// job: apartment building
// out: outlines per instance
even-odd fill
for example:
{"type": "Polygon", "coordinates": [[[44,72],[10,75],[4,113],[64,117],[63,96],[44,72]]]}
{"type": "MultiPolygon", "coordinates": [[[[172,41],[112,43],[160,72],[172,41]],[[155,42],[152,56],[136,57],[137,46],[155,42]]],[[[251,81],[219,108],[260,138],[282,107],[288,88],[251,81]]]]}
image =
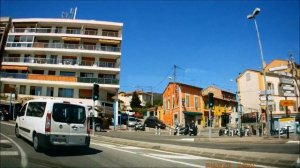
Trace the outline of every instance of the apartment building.
{"type": "Polygon", "coordinates": [[[266,97],[263,92],[267,90],[268,97],[268,110],[272,119],[271,129],[277,127],[280,118],[289,117],[295,118],[300,115],[299,110],[299,104],[300,100],[299,96],[300,70],[300,66],[292,61],[284,60],[274,60],[264,68],[266,74],[267,89],[265,87],[264,78],[262,72],[254,70],[246,70],[238,76],[237,80],[240,103],[243,106],[242,111],[244,115],[250,113],[254,114],[248,116],[255,116],[254,113],[259,114],[258,118],[259,122],[266,123],[266,115],[265,111],[266,107],[266,97]],[[288,100],[292,104],[288,106],[283,106],[282,102],[288,100]]]}
{"type": "Polygon", "coordinates": [[[0,17],[0,71],[1,69],[2,61],[1,57],[3,54],[7,38],[8,32],[10,28],[11,22],[11,18],[7,17],[0,17]]]}
{"type": "Polygon", "coordinates": [[[12,23],[3,55],[1,71],[1,93],[8,94],[14,89],[18,94],[18,99],[38,98],[42,97],[60,99],[79,102],[92,106],[92,95],[93,83],[100,85],[99,100],[95,104],[105,110],[104,112],[113,114],[113,103],[118,103],[113,97],[117,95],[119,89],[122,34],[123,23],[101,21],[89,20],[67,19],[33,18],[26,18],[24,19],[12,19],[12,23]]]}
{"type": "Polygon", "coordinates": [[[203,113],[204,111],[203,120],[204,121],[202,126],[208,126],[210,125],[209,114],[209,106],[208,93],[213,93],[214,95],[213,99],[214,101],[214,106],[213,106],[211,114],[212,120],[211,126],[214,127],[225,127],[229,124],[235,125],[236,124],[238,119],[237,110],[237,105],[236,94],[232,93],[228,91],[222,90],[214,86],[210,86],[204,89],[203,89],[202,93],[204,104],[204,106],[203,113]]]}
{"type": "Polygon", "coordinates": [[[163,106],[164,114],[162,118],[165,123],[170,126],[174,126],[178,123],[183,125],[191,123],[192,120],[195,121],[196,125],[201,125],[202,121],[203,112],[202,95],[201,90],[202,92],[202,88],[181,83],[170,82],[166,88],[163,93],[163,106]]]}

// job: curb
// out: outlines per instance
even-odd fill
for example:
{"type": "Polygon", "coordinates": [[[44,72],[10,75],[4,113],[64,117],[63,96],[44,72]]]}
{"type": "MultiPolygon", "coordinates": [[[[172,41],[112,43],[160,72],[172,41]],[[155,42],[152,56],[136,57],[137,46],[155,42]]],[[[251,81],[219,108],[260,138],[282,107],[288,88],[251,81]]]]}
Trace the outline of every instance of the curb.
{"type": "Polygon", "coordinates": [[[114,138],[103,136],[98,136],[91,138],[94,140],[98,140],[107,142],[139,147],[152,149],[156,149],[173,152],[188,154],[200,156],[227,160],[231,160],[244,163],[248,163],[253,164],[251,163],[266,165],[270,166],[287,167],[296,167],[297,163],[298,155],[290,154],[272,153],[252,152],[238,151],[228,150],[214,149],[202,148],[198,148],[186,146],[182,146],[166,144],[153,143],[129,140],[118,138],[114,138]]]}

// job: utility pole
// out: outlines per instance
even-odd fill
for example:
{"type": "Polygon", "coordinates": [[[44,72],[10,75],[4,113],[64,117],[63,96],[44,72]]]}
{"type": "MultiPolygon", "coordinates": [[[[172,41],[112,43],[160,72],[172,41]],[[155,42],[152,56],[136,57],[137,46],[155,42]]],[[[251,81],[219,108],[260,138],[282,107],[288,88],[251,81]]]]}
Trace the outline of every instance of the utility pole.
{"type": "Polygon", "coordinates": [[[179,123],[181,124],[183,123],[182,108],[182,96],[180,84],[177,85],[176,80],[176,70],[177,68],[181,69],[183,68],[178,67],[180,66],[174,65],[173,78],[175,86],[175,91],[177,87],[178,88],[179,96],[179,123]]]}
{"type": "Polygon", "coordinates": [[[300,84],[299,84],[297,76],[297,71],[295,63],[294,57],[292,52],[291,51],[289,55],[290,57],[290,62],[292,74],[292,76],[294,79],[296,83],[295,95],[296,97],[296,109],[297,107],[299,111],[300,110],[299,107],[300,106],[299,103],[299,95],[297,91],[299,91],[300,84]]]}

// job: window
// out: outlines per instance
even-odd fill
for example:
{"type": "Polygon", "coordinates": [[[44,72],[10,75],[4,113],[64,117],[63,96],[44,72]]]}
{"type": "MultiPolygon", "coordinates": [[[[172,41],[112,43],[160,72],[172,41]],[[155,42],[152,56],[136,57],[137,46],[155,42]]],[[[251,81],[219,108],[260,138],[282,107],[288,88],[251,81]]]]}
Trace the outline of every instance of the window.
{"type": "Polygon", "coordinates": [[[279,103],[279,109],[280,111],[284,111],[285,110],[283,106],[282,107],[281,103],[279,103]]]}
{"type": "Polygon", "coordinates": [[[58,97],[68,97],[73,98],[73,95],[74,89],[63,88],[59,88],[58,97]]]}
{"type": "Polygon", "coordinates": [[[57,122],[69,123],[82,124],[85,122],[86,118],[86,112],[84,107],[83,106],[68,104],[58,103],[54,103],[53,108],[52,114],[53,116],[53,120],[57,122]]]}
{"type": "Polygon", "coordinates": [[[251,80],[251,76],[250,73],[247,73],[246,76],[246,81],[250,81],[251,80]]]}
{"type": "Polygon", "coordinates": [[[174,110],[175,104],[175,98],[173,94],[172,99],[172,107],[174,110]]]}
{"type": "Polygon", "coordinates": [[[76,73],[75,72],[61,71],[60,70],[60,75],[63,76],[76,76],[76,73]]]}
{"type": "Polygon", "coordinates": [[[198,98],[199,97],[195,96],[195,109],[198,109],[199,105],[198,102],[199,104],[198,99],[198,98]]]}
{"type": "Polygon", "coordinates": [[[25,114],[27,104],[23,105],[21,109],[18,113],[18,116],[24,116],[25,114]]]}
{"type": "Polygon", "coordinates": [[[91,78],[93,78],[93,73],[85,73],[81,72],[80,75],[80,77],[91,78]]]}
{"type": "Polygon", "coordinates": [[[38,117],[42,117],[44,114],[45,109],[46,105],[46,102],[31,102],[28,104],[26,116],[38,117]]]}
{"type": "Polygon", "coordinates": [[[47,87],[47,89],[46,96],[50,96],[53,97],[54,93],[54,88],[52,87],[47,87]]]}
{"type": "Polygon", "coordinates": [[[170,98],[168,98],[167,103],[167,109],[170,109],[170,98]]]}
{"type": "Polygon", "coordinates": [[[268,84],[267,82],[267,90],[270,90],[272,94],[276,94],[274,92],[274,84],[269,82],[268,84]]]}
{"type": "Polygon", "coordinates": [[[30,95],[35,95],[40,96],[42,92],[42,87],[32,86],[30,86],[30,95]]]}
{"type": "Polygon", "coordinates": [[[188,107],[190,106],[190,102],[189,98],[190,100],[190,95],[187,94],[185,97],[185,106],[188,107]]]}
{"type": "Polygon", "coordinates": [[[48,75],[55,75],[57,73],[54,71],[48,71],[48,75]]]}
{"type": "Polygon", "coordinates": [[[19,95],[20,94],[26,94],[26,85],[20,85],[19,95]]]}

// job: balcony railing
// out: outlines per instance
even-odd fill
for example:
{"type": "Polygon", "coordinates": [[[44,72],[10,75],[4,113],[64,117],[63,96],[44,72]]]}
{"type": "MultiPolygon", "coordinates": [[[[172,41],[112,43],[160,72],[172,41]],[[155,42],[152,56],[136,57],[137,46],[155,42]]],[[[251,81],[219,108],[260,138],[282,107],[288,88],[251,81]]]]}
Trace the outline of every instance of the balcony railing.
{"type": "Polygon", "coordinates": [[[39,58],[27,57],[23,58],[19,57],[4,57],[3,60],[3,62],[10,62],[27,63],[46,64],[58,64],[71,65],[86,66],[103,67],[114,68],[116,67],[116,63],[112,62],[94,61],[88,61],[80,60],[82,61],[71,59],[63,59],[45,58],[39,58]]]}
{"type": "Polygon", "coordinates": [[[120,52],[120,48],[119,47],[109,46],[101,46],[93,45],[75,44],[57,43],[44,43],[36,42],[32,43],[26,42],[7,42],[7,47],[16,47],[35,48],[49,48],[66,49],[83,50],[102,51],[116,52],[120,52]]]}
{"type": "Polygon", "coordinates": [[[14,78],[23,79],[27,79],[28,74],[17,73],[13,73],[1,72],[0,75],[2,78],[14,78]]]}
{"type": "Polygon", "coordinates": [[[77,82],[89,83],[93,83],[106,84],[113,84],[117,85],[119,84],[119,80],[118,79],[104,78],[92,78],[78,77],[77,80],[77,82]]]}
{"type": "MultiPolygon", "coordinates": [[[[66,28],[68,29],[56,28],[13,28],[9,31],[12,33],[50,33],[67,34],[74,34],[91,35],[98,35],[98,31],[96,30],[86,30],[82,31],[81,29],[72,29],[66,28]]],[[[116,31],[117,32],[111,31],[107,31],[103,30],[101,34],[102,36],[115,37],[119,37],[119,33],[116,31]]]]}
{"type": "Polygon", "coordinates": [[[51,81],[63,81],[72,82],[89,83],[93,83],[106,84],[117,85],[119,84],[119,80],[118,79],[100,78],[94,78],[74,77],[49,75],[35,74],[31,74],[13,73],[1,72],[0,75],[1,78],[9,78],[28,79],[32,80],[51,81]]]}

